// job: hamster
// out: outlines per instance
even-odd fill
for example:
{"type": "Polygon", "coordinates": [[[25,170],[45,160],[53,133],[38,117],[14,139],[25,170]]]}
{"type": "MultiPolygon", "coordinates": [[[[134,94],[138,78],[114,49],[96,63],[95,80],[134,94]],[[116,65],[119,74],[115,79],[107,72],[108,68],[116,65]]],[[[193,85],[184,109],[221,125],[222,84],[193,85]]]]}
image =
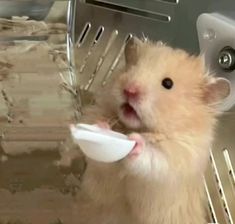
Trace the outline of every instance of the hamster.
{"type": "Polygon", "coordinates": [[[202,57],[191,55],[180,49],[175,49],[160,42],[142,41],[135,37],[127,43],[125,50],[125,68],[116,76],[110,82],[104,90],[96,96],[96,103],[84,109],[84,114],[81,121],[91,124],[97,123],[104,128],[109,128],[129,135],[129,138],[136,141],[135,147],[125,159],[114,163],[101,163],[87,159],[87,167],[83,177],[81,191],[77,199],[77,212],[78,218],[76,223],[81,224],[181,224],[206,224],[205,211],[203,177],[208,161],[209,153],[218,116],[221,112],[219,108],[220,103],[230,94],[230,83],[225,79],[216,77],[207,71],[202,57]]]}

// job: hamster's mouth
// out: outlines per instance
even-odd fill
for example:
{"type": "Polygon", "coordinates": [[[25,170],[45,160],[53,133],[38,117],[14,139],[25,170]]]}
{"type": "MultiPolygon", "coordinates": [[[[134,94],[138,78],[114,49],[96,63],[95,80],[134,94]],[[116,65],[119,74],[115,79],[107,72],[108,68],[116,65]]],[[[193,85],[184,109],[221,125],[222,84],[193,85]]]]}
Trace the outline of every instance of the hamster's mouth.
{"type": "Polygon", "coordinates": [[[138,117],[138,116],[134,108],[128,103],[124,103],[122,106],[122,109],[125,116],[130,117],[138,117]]]}
{"type": "Polygon", "coordinates": [[[139,127],[141,124],[141,120],[138,114],[135,109],[130,103],[126,102],[127,103],[122,104],[120,108],[121,111],[120,116],[121,121],[127,125],[128,126],[134,128],[139,128],[139,127]]]}

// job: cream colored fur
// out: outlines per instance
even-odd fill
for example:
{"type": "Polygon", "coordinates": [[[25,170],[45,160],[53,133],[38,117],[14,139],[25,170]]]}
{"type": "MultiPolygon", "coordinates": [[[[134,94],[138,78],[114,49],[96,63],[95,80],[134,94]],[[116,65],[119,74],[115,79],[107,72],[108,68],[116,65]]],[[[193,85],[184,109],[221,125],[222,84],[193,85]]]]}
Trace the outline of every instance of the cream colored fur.
{"type": "Polygon", "coordinates": [[[208,75],[205,69],[201,57],[190,56],[186,52],[156,43],[148,42],[143,43],[137,39],[132,39],[125,50],[127,66],[107,87],[96,99],[96,104],[85,109],[82,121],[91,124],[101,121],[109,122],[113,129],[125,133],[137,132],[144,138],[145,144],[142,153],[136,158],[132,159],[128,158],[112,164],[103,164],[87,159],[87,169],[83,177],[81,194],[77,197],[78,224],[206,224],[203,200],[203,174],[206,168],[209,149],[211,145],[217,114],[217,103],[229,94],[229,86],[225,80],[220,80],[208,75]],[[120,112],[120,107],[124,101],[122,93],[125,86],[133,83],[139,87],[141,92],[141,100],[134,106],[140,118],[140,122],[131,121],[122,116],[120,112]],[[169,77],[175,82],[172,90],[167,90],[162,87],[161,82],[164,77],[169,77]],[[113,126],[112,121],[117,121],[113,126]]]}

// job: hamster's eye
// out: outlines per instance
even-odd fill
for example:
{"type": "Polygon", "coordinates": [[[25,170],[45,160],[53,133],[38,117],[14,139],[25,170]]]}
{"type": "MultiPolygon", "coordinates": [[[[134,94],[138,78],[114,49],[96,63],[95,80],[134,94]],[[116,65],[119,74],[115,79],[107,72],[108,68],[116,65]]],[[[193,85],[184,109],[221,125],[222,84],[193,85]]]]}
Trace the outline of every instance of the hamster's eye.
{"type": "Polygon", "coordinates": [[[171,89],[172,88],[174,83],[173,82],[170,78],[164,78],[162,81],[162,86],[167,89],[171,89]]]}

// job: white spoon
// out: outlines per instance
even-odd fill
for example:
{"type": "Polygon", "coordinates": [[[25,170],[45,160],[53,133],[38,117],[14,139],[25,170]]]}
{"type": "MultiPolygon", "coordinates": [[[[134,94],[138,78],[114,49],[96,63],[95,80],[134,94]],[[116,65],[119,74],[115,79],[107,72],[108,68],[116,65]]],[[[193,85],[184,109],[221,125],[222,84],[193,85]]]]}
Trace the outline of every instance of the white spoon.
{"type": "Polygon", "coordinates": [[[72,136],[75,143],[79,145],[84,154],[88,157],[94,160],[108,163],[117,161],[122,159],[128,155],[135,145],[135,141],[129,140],[126,135],[106,129],[102,129],[95,125],[79,124],[77,125],[71,125],[70,129],[71,129],[72,136]]]}

